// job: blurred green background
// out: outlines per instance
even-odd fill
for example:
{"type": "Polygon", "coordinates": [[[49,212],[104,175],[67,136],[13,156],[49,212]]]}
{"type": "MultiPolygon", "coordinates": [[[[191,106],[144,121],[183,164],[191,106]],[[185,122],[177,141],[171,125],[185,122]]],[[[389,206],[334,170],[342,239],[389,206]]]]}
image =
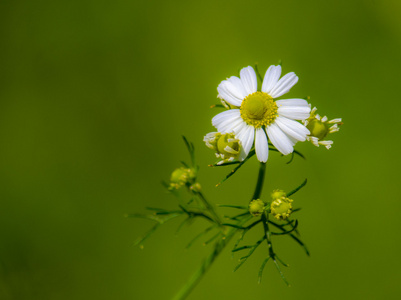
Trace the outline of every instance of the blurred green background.
{"type": "Polygon", "coordinates": [[[399,97],[401,58],[401,2],[397,0],[335,1],[88,1],[18,1],[2,0],[0,6],[0,299],[170,299],[197,267],[210,250],[199,243],[186,252],[186,243],[206,225],[200,221],[183,229],[179,236],[173,235],[179,222],[168,224],[147,241],[143,250],[133,246],[135,239],[153,225],[146,220],[125,219],[123,214],[142,211],[145,206],[175,208],[175,199],[165,193],[160,184],[187,154],[179,135],[184,134],[195,143],[205,193],[215,203],[246,204],[253,191],[258,166],[254,160],[218,189],[213,186],[231,169],[211,169],[206,166],[215,161],[214,155],[202,142],[203,135],[213,130],[210,119],[220,110],[208,108],[216,102],[216,88],[220,81],[236,73],[241,68],[258,61],[262,72],[282,59],[284,73],[295,71],[300,79],[289,95],[293,97],[311,96],[311,103],[330,118],[342,117],[345,123],[340,132],[333,135],[334,145],[330,151],[303,142],[297,148],[307,156],[307,160],[296,159],[291,165],[284,164],[288,159],[271,152],[268,163],[264,197],[276,188],[290,190],[308,178],[309,184],[293,198],[303,209],[298,215],[302,237],[311,251],[311,257],[306,257],[302,249],[287,237],[274,239],[276,251],[291,266],[284,271],[292,287],[285,286],[271,263],[266,266],[263,283],[257,285],[257,272],[268,248],[262,246],[237,273],[232,272],[239,255],[232,259],[228,250],[223,253],[188,299],[401,299],[400,178],[400,126],[398,121],[401,104],[399,97]]]}

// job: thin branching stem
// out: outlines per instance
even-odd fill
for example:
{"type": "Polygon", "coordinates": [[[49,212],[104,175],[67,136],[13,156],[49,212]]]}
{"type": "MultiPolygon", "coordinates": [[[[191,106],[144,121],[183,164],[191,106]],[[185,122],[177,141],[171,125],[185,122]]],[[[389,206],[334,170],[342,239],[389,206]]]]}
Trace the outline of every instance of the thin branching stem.
{"type": "Polygon", "coordinates": [[[197,194],[206,208],[213,217],[214,221],[220,226],[221,226],[222,222],[219,215],[218,215],[213,206],[209,203],[205,197],[202,192],[198,192],[197,194]]]}
{"type": "MultiPolygon", "coordinates": [[[[199,282],[211,266],[217,257],[230,241],[238,230],[237,228],[231,228],[225,236],[216,242],[212,253],[204,260],[200,268],[192,275],[188,281],[179,291],[174,297],[173,300],[182,300],[186,298],[199,282]]],[[[242,227],[246,222],[250,220],[251,216],[246,216],[237,224],[242,227]]]]}
{"type": "MultiPolygon", "coordinates": [[[[174,297],[173,300],[181,300],[185,299],[199,282],[221,252],[231,240],[236,233],[241,229],[231,227],[226,235],[215,243],[215,246],[213,251],[204,261],[201,266],[192,276],[189,280],[179,291],[174,297]]],[[[264,176],[266,165],[263,163],[261,163],[256,187],[251,200],[259,198],[261,194],[263,186],[264,176]]],[[[246,214],[240,219],[236,225],[240,227],[244,227],[244,225],[253,217],[249,214],[246,214]]],[[[246,159],[239,165],[237,167],[226,179],[229,177],[253,155],[255,154],[254,150],[252,154],[251,152],[246,159]]]]}

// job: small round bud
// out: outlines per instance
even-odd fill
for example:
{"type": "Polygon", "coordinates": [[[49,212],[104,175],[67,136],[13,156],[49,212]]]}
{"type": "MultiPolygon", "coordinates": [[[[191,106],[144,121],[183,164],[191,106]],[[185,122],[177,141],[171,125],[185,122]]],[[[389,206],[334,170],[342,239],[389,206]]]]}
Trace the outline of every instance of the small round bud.
{"type": "Polygon", "coordinates": [[[286,196],[286,193],[282,190],[276,189],[278,190],[273,190],[272,194],[271,195],[272,199],[274,200],[278,198],[281,198],[286,196]]]}
{"type": "Polygon", "coordinates": [[[258,217],[259,216],[265,211],[265,207],[266,205],[262,200],[258,199],[254,200],[252,200],[249,205],[249,211],[254,217],[258,217]]]}
{"type": "Polygon", "coordinates": [[[201,185],[197,182],[195,183],[194,184],[190,186],[190,189],[195,192],[200,192],[201,190],[201,185]]]}
{"type": "Polygon", "coordinates": [[[280,220],[284,220],[288,218],[292,212],[292,204],[290,204],[294,201],[288,198],[282,197],[274,200],[271,204],[271,213],[276,219],[280,220]]]}
{"type": "Polygon", "coordinates": [[[170,182],[170,188],[177,189],[193,180],[196,176],[195,171],[192,169],[182,167],[174,170],[171,175],[170,182]]]}

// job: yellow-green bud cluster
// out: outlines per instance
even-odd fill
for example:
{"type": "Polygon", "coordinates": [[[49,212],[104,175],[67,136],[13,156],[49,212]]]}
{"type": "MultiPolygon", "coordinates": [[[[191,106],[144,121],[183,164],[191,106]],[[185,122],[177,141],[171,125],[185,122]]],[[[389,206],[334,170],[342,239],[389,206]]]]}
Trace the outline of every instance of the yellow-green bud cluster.
{"type": "Polygon", "coordinates": [[[196,177],[196,174],[194,169],[181,167],[174,170],[171,175],[170,182],[170,189],[178,189],[183,186],[188,184],[192,184],[192,183],[196,177]]]}
{"type": "Polygon", "coordinates": [[[292,204],[293,200],[287,198],[285,192],[281,190],[274,190],[271,196],[273,200],[270,206],[270,209],[272,216],[279,220],[284,220],[288,218],[292,212],[292,204]]]}
{"type": "Polygon", "coordinates": [[[239,139],[235,138],[234,133],[224,133],[224,134],[217,132],[212,132],[207,134],[204,138],[204,142],[205,142],[207,147],[208,147],[216,152],[216,157],[223,159],[217,164],[221,164],[225,162],[229,162],[239,158],[241,150],[241,145],[239,139]]]}
{"type": "Polygon", "coordinates": [[[322,117],[316,113],[317,109],[318,108],[314,107],[311,112],[310,117],[304,121],[304,124],[310,132],[310,135],[306,138],[310,141],[316,146],[322,145],[329,149],[333,143],[333,141],[325,139],[329,133],[333,133],[339,131],[339,126],[343,124],[341,118],[333,119],[329,121],[327,116],[322,117]]]}
{"type": "Polygon", "coordinates": [[[256,200],[252,200],[249,205],[249,210],[250,214],[254,216],[254,217],[258,217],[259,216],[265,211],[266,207],[266,203],[259,199],[254,199],[256,200]]]}

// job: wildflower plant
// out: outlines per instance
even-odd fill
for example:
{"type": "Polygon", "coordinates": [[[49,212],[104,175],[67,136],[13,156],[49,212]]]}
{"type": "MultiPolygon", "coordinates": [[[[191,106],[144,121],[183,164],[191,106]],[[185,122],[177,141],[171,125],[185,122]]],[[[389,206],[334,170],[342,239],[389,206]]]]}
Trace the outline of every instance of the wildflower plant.
{"type": "Polygon", "coordinates": [[[271,151],[291,156],[287,163],[291,163],[296,155],[303,159],[304,155],[294,149],[298,142],[310,141],[317,146],[322,145],[329,149],[333,142],[326,139],[328,135],[339,130],[342,120],[336,119],[328,121],[327,117],[320,117],[306,100],[298,98],[278,99],[289,91],[299,80],[293,71],[281,77],[281,65],[270,66],[263,77],[259,74],[257,66],[243,68],[238,77],[233,76],[221,82],[217,89],[221,103],[211,106],[223,110],[212,119],[212,123],[218,131],[205,134],[204,141],[207,147],[214,151],[218,160],[208,166],[233,168],[217,186],[229,179],[248,161],[255,156],[260,163],[256,185],[251,197],[243,200],[243,205],[226,204],[217,206],[214,202],[208,200],[202,191],[198,178],[199,167],[195,158],[194,144],[182,137],[190,156],[190,163],[182,162],[182,166],[173,171],[169,182],[162,182],[166,190],[177,198],[177,208],[173,210],[158,208],[147,208],[148,214],[130,214],[129,217],[145,218],[154,221],[155,225],[136,241],[136,245],[142,246],[146,239],[164,223],[180,218],[182,219],[177,232],[185,225],[197,219],[205,219],[209,224],[188,243],[187,249],[197,241],[203,239],[205,245],[213,244],[211,252],[194,274],[173,299],[185,299],[210,267],[221,252],[236,238],[231,250],[233,254],[244,253],[233,270],[238,270],[262,244],[266,244],[265,257],[258,272],[258,281],[261,282],[263,271],[269,260],[274,265],[284,282],[288,285],[282,267],[288,267],[274,250],[272,236],[287,236],[304,249],[305,253],[309,256],[309,251],[299,235],[298,222],[294,215],[301,209],[297,205],[295,194],[308,183],[306,179],[291,191],[272,190],[269,197],[262,195],[266,166],[271,151]],[[251,244],[243,244],[243,238],[251,231],[260,232],[260,237],[251,244]]]}

